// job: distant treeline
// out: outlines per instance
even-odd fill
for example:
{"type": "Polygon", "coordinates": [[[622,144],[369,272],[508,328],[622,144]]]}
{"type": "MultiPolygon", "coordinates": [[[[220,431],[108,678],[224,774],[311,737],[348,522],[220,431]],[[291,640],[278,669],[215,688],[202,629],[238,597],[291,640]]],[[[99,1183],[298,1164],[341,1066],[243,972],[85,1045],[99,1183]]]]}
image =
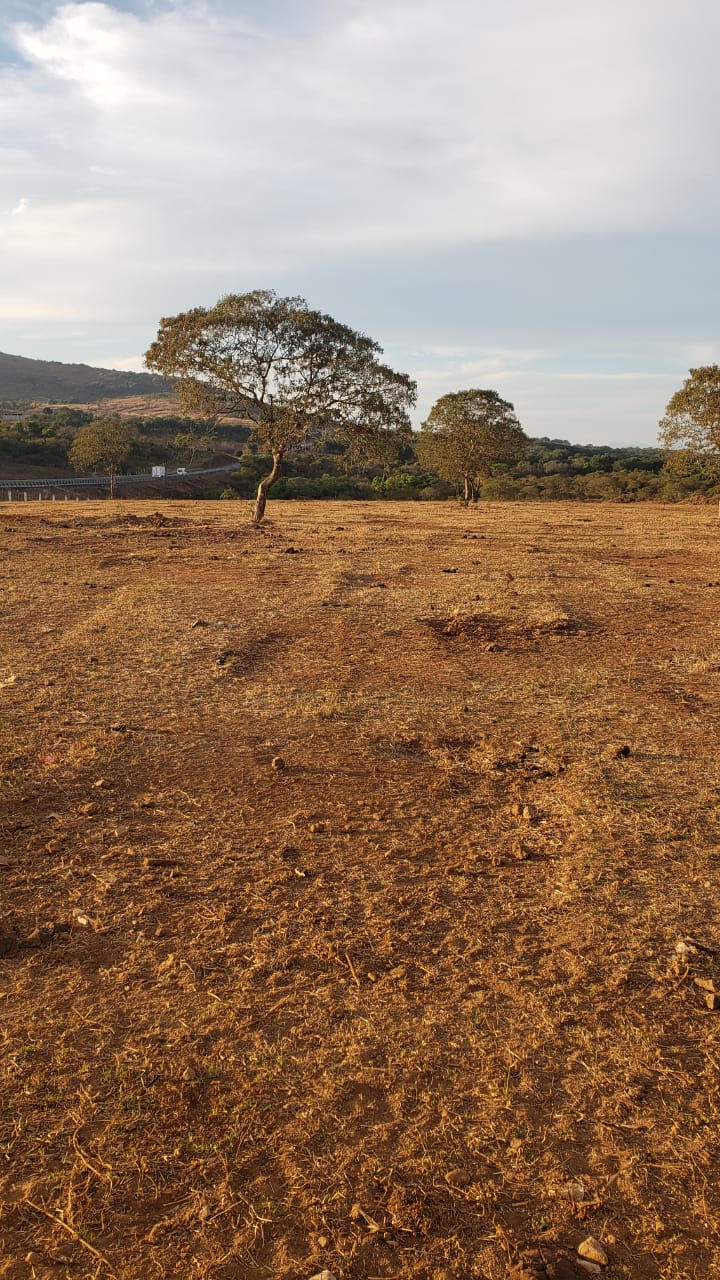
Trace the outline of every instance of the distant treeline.
{"type": "MultiPolygon", "coordinates": [[[[559,439],[533,439],[515,464],[498,464],[480,486],[479,499],[550,500],[678,501],[712,494],[713,483],[699,474],[682,476],[665,468],[666,454],[660,449],[575,445],[559,439]]],[[[419,467],[412,444],[407,444],[395,466],[351,466],[343,443],[318,437],[287,459],[286,474],[275,484],[274,498],[442,499],[456,496],[456,488],[419,467]]],[[[202,466],[225,463],[236,456],[238,468],[218,485],[199,490],[199,497],[252,498],[262,475],[266,474],[270,463],[253,442],[251,426],[221,423],[209,434],[207,423],[174,416],[123,419],[135,432],[136,440],[127,471],[144,471],[154,464],[202,466]]],[[[27,470],[27,477],[71,475],[67,452],[77,429],[93,419],[91,412],[59,405],[33,411],[15,421],[7,417],[0,421],[0,476],[27,470]]]]}

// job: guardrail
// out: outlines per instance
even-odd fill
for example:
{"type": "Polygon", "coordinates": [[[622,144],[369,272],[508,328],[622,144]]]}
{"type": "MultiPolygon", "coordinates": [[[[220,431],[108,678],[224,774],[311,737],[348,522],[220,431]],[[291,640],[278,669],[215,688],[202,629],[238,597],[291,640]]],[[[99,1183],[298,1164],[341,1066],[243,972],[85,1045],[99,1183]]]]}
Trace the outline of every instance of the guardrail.
{"type": "MultiPolygon", "coordinates": [[[[24,493],[24,500],[29,500],[29,492],[39,490],[52,495],[52,490],[62,489],[93,488],[109,489],[110,480],[107,475],[91,477],[29,479],[5,480],[0,478],[0,500],[14,500],[14,493],[24,493]]],[[[177,482],[207,475],[230,472],[237,469],[238,462],[221,466],[184,471],[179,475],[175,472],[168,473],[164,476],[153,476],[146,473],[130,474],[117,474],[114,478],[115,486],[147,483],[159,485],[172,481],[177,482]]]]}

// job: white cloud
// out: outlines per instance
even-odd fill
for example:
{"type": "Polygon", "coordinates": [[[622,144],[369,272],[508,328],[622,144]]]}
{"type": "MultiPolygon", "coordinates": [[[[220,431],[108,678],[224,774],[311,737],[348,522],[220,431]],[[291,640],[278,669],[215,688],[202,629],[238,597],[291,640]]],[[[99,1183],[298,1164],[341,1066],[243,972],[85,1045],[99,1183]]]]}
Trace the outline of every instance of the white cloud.
{"type": "Polygon", "coordinates": [[[29,199],[26,197],[21,197],[10,211],[11,216],[16,216],[24,214],[29,207],[30,203],[29,199]]]}
{"type": "MultiPolygon", "coordinates": [[[[23,316],[24,335],[56,328],[89,343],[93,321],[95,352],[143,350],[161,315],[216,298],[223,291],[272,285],[307,297],[383,340],[397,305],[378,265],[375,297],[369,299],[365,268],[372,254],[415,259],[427,319],[443,266],[436,254],[469,246],[669,232],[714,234],[720,213],[720,178],[713,163],[720,91],[713,58],[720,34],[720,13],[713,0],[697,0],[682,12],[673,0],[604,0],[602,7],[569,0],[443,0],[210,0],[137,6],[90,2],[61,4],[0,34],[15,43],[16,62],[0,68],[0,101],[12,147],[0,148],[0,248],[4,256],[0,338],[23,316]],[[343,288],[331,283],[343,267],[343,288]]],[[[563,359],[589,313],[580,281],[560,320],[550,283],[545,316],[535,297],[531,330],[516,277],[517,312],[495,336],[492,356],[476,357],[479,339],[464,298],[464,328],[437,306],[430,377],[444,347],[450,377],[489,378],[563,359]]],[[[487,331],[503,281],[496,279],[472,300],[487,331]]],[[[712,344],[716,337],[698,328],[686,336],[687,350],[712,344]]],[[[403,342],[429,350],[427,329],[414,333],[410,317],[403,342]]],[[[557,281],[566,300],[573,290],[566,281],[557,281]]],[[[75,349],[67,358],[99,358],[75,349]]]]}
{"type": "Polygon", "coordinates": [[[145,368],[143,358],[135,355],[121,357],[111,356],[103,357],[101,354],[94,357],[94,363],[97,367],[121,371],[138,372],[148,372],[145,368]]]}
{"type": "MultiPolygon", "coordinates": [[[[585,7],[561,0],[541,7],[529,0],[508,0],[503,7],[470,0],[366,0],[364,4],[338,3],[326,28],[290,35],[247,23],[233,7],[182,5],[142,17],[99,3],[65,3],[46,24],[18,26],[17,43],[31,70],[15,74],[22,86],[79,123],[70,137],[60,124],[66,176],[84,160],[99,174],[127,173],[130,192],[151,203],[157,217],[171,214],[186,238],[218,232],[232,244],[232,226],[263,249],[280,242],[302,248],[443,241],[682,223],[718,213],[718,184],[703,145],[713,127],[702,101],[693,115],[693,68],[685,20],[670,0],[585,7]]],[[[720,18],[698,0],[711,30],[720,35],[720,18]]]]}

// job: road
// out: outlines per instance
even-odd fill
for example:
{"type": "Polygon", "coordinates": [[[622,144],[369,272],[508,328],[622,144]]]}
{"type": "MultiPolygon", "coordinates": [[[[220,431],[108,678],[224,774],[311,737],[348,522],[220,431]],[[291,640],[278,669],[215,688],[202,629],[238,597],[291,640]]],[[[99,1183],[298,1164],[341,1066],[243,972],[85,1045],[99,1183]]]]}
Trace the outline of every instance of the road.
{"type": "MultiPolygon", "coordinates": [[[[109,488],[109,476],[79,477],[72,478],[18,479],[10,480],[0,479],[0,495],[3,491],[49,490],[63,488],[92,487],[109,488]]],[[[239,464],[236,460],[233,463],[214,467],[189,470],[179,475],[175,472],[169,472],[163,477],[155,476],[146,473],[132,474],[116,474],[115,479],[115,487],[128,484],[151,483],[158,486],[171,481],[175,483],[200,476],[230,472],[236,470],[239,464]]]]}

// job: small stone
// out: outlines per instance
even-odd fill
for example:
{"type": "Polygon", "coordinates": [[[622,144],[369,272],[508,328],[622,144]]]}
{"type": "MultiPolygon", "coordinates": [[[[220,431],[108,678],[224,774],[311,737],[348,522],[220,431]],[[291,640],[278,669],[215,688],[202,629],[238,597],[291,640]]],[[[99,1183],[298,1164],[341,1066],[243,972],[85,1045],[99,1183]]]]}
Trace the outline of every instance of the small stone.
{"type": "Polygon", "coordinates": [[[97,804],[93,802],[87,802],[79,805],[79,812],[85,816],[90,816],[97,812],[97,804]]]}
{"type": "Polygon", "coordinates": [[[708,1008],[709,1009],[714,1011],[720,1008],[720,994],[716,993],[707,993],[705,996],[705,1002],[708,1008]]]}
{"type": "Polygon", "coordinates": [[[92,921],[86,914],[82,913],[75,915],[74,920],[75,925],[81,927],[92,927],[92,921]]]}
{"type": "Polygon", "coordinates": [[[582,1183],[576,1180],[573,1180],[566,1183],[561,1189],[559,1193],[562,1198],[567,1199],[578,1204],[583,1202],[586,1198],[586,1194],[585,1189],[582,1183]]]}
{"type": "Polygon", "coordinates": [[[603,758],[610,760],[616,760],[629,757],[631,753],[631,747],[627,744],[620,744],[616,743],[607,745],[603,753],[603,758]]]}
{"type": "Polygon", "coordinates": [[[326,1269],[325,1269],[309,1278],[312,1280],[337,1280],[337,1277],[333,1273],[326,1269]]]}
{"type": "Polygon", "coordinates": [[[271,767],[275,770],[282,770],[286,768],[286,763],[283,757],[278,755],[274,757],[271,762],[271,767]]]}
{"type": "Polygon", "coordinates": [[[445,1180],[451,1187],[462,1188],[469,1186],[472,1180],[470,1173],[464,1168],[459,1167],[449,1170],[445,1175],[445,1180]]]}
{"type": "Polygon", "coordinates": [[[325,1249],[328,1245],[329,1241],[327,1236],[323,1235],[319,1235],[317,1238],[317,1243],[319,1247],[325,1249]]]}
{"type": "Polygon", "coordinates": [[[697,954],[697,948],[692,944],[681,939],[676,943],[675,952],[682,958],[687,958],[688,956],[697,954]]]}
{"type": "Polygon", "coordinates": [[[579,1280],[585,1270],[599,1272],[600,1268],[591,1262],[581,1261],[563,1249],[544,1244],[541,1248],[526,1249],[521,1255],[518,1262],[506,1272],[506,1280],[579,1280]]]}
{"type": "Polygon", "coordinates": [[[603,1267],[608,1265],[608,1256],[599,1241],[592,1236],[589,1236],[578,1246],[577,1251],[579,1257],[603,1267]]]}

